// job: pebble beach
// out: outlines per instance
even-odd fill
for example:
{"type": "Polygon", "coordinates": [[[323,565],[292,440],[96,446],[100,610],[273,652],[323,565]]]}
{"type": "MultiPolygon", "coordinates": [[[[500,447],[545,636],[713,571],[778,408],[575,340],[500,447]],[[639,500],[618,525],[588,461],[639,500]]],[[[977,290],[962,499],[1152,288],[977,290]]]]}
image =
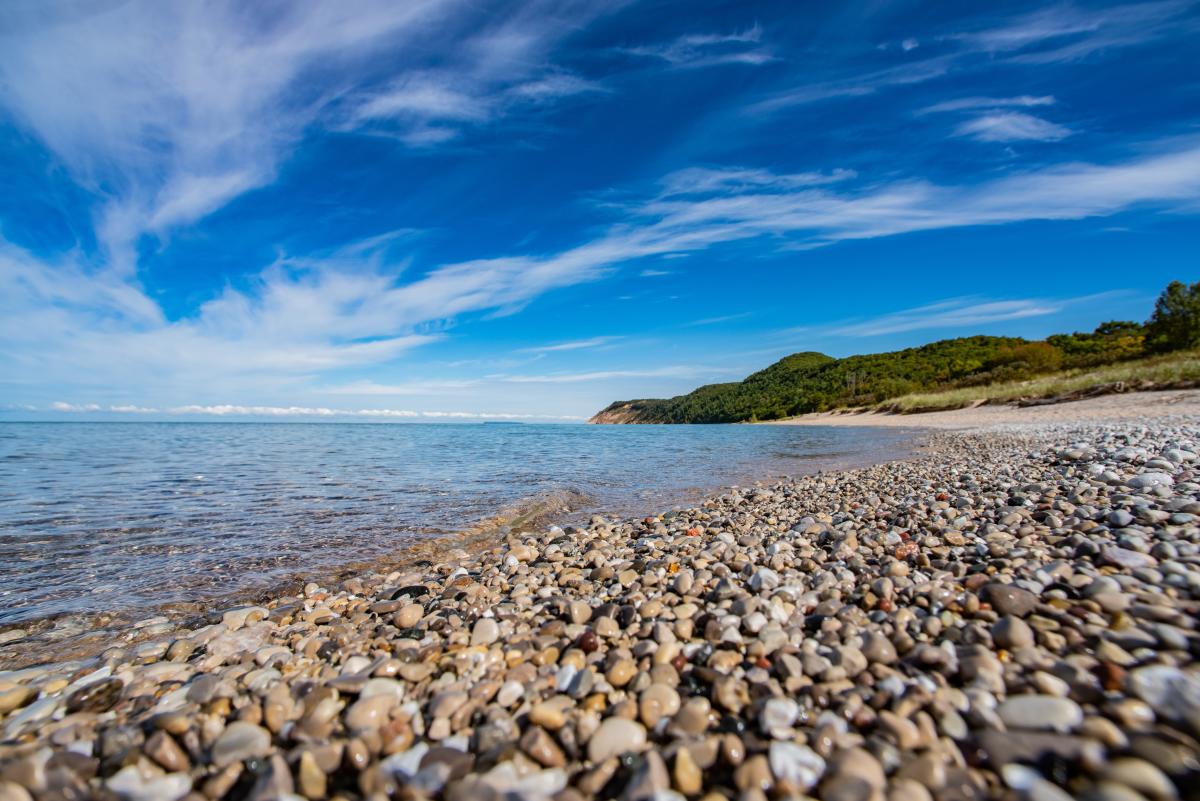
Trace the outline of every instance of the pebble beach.
{"type": "Polygon", "coordinates": [[[251,606],[214,611],[199,628],[180,628],[171,619],[144,620],[137,637],[115,641],[94,658],[0,672],[0,799],[446,799],[450,801],[820,799],[831,801],[966,801],[973,799],[1152,801],[1200,797],[1200,632],[1200,417],[1175,404],[1139,419],[1055,419],[926,434],[919,454],[906,460],[730,490],[691,508],[643,517],[513,533],[475,549],[453,549],[400,570],[364,574],[251,606]]]}

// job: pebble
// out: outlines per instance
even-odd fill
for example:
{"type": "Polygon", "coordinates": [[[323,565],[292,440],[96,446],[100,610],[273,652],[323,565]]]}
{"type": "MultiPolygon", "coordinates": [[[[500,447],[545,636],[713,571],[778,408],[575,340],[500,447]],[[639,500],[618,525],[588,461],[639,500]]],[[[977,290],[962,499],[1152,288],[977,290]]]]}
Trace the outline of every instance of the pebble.
{"type": "Polygon", "coordinates": [[[802,791],[807,791],[816,785],[824,773],[826,765],[825,760],[809,747],[789,742],[777,741],[771,743],[768,757],[770,769],[777,781],[785,782],[802,791]]]}
{"type": "Polygon", "coordinates": [[[1011,650],[1015,650],[1032,646],[1035,642],[1033,630],[1023,619],[1009,615],[1002,618],[993,625],[991,631],[995,643],[1000,647],[1011,650]]]}
{"type": "Polygon", "coordinates": [[[645,728],[636,722],[624,718],[610,717],[603,721],[588,741],[588,758],[594,764],[601,763],[610,758],[626,752],[639,751],[646,745],[647,737],[645,728]]]}
{"type": "Polygon", "coordinates": [[[267,730],[248,722],[235,721],[229,724],[213,744],[211,755],[211,761],[218,769],[256,757],[263,757],[269,754],[271,746],[271,736],[267,730]]]}
{"type": "Polygon", "coordinates": [[[471,640],[471,645],[490,645],[496,642],[500,636],[500,631],[497,622],[491,618],[481,618],[476,623],[472,631],[471,640]]]}
{"type": "Polygon", "coordinates": [[[1003,702],[997,709],[997,714],[1008,727],[1016,729],[1047,730],[1069,732],[1078,727],[1083,721],[1083,712],[1079,705],[1071,699],[1044,695],[1024,695],[1013,697],[1003,702]]]}

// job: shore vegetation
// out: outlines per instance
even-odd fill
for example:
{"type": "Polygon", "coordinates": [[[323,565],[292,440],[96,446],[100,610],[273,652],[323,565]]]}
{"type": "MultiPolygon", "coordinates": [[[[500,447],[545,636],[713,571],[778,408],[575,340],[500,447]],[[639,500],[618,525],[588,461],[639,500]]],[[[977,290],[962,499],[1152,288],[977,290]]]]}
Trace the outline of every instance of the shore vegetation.
{"type": "Polygon", "coordinates": [[[815,352],[795,353],[739,382],[712,384],[673,398],[617,401],[591,419],[599,423],[724,423],[775,420],[803,414],[848,409],[888,409],[905,412],[962,406],[984,401],[1008,401],[1101,391],[1119,391],[1128,387],[1189,386],[1198,383],[1196,350],[1200,347],[1200,282],[1189,285],[1174,281],[1161,293],[1149,321],[1105,321],[1092,331],[1057,334],[1038,341],[1012,337],[974,336],[943,340],[903,350],[838,358],[815,352]]]}

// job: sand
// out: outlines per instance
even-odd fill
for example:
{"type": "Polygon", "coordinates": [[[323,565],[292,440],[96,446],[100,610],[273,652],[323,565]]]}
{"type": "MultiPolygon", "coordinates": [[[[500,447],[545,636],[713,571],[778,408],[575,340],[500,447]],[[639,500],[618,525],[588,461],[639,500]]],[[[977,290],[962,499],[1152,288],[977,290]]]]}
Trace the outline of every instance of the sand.
{"type": "Polygon", "coordinates": [[[940,429],[945,430],[983,430],[1011,425],[1063,422],[1110,422],[1158,419],[1180,415],[1200,415],[1200,390],[1169,391],[1117,394],[1059,404],[1024,407],[1009,405],[991,405],[957,410],[917,414],[857,413],[825,413],[804,415],[784,420],[762,423],[773,425],[864,426],[940,429]]]}

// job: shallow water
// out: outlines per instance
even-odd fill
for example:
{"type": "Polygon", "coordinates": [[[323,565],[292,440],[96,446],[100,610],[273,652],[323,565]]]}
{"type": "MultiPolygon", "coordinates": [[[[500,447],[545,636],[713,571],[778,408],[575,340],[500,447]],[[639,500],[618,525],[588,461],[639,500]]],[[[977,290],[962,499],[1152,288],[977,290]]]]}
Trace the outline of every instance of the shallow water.
{"type": "Polygon", "coordinates": [[[546,493],[567,489],[583,493],[589,500],[578,513],[645,514],[727,484],[784,473],[810,472],[820,466],[885,459],[904,451],[906,432],[880,429],[753,426],[644,426],[266,423],[0,423],[0,625],[63,613],[111,612],[134,613],[177,601],[194,601],[262,587],[294,575],[395,553],[408,542],[461,530],[501,509],[546,493]]]}

